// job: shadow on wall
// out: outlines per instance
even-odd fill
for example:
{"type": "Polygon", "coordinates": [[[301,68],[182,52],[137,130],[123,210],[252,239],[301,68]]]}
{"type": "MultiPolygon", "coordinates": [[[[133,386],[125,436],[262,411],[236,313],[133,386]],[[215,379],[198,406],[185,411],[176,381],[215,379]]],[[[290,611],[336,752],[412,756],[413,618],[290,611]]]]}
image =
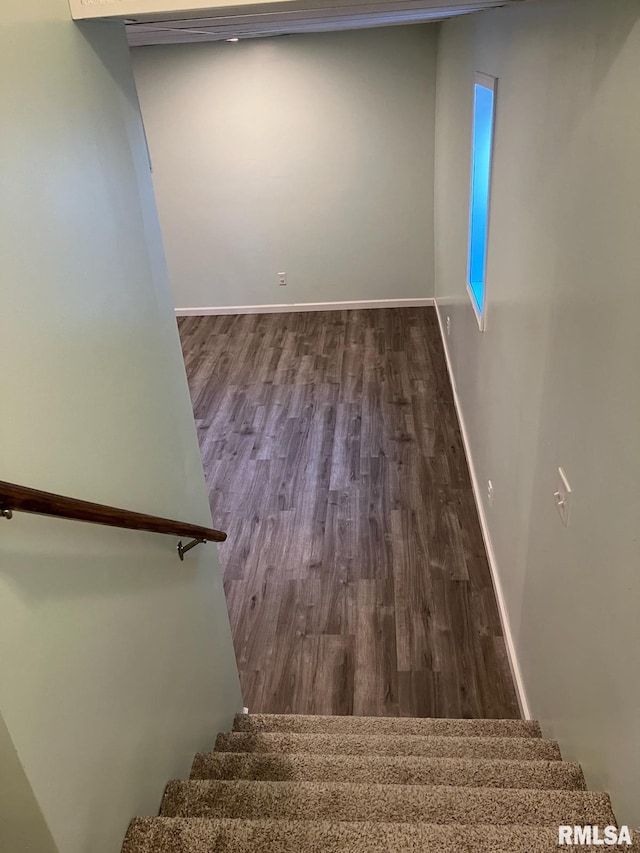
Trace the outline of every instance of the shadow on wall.
{"type": "Polygon", "coordinates": [[[191,553],[180,563],[176,548],[179,536],[111,528],[85,523],[34,516],[16,512],[11,523],[11,537],[4,530],[2,577],[19,597],[33,605],[49,599],[81,599],[87,596],[116,597],[123,595],[145,596],[150,592],[162,591],[169,594],[194,581],[203,568],[198,558],[211,562],[215,545],[211,543],[201,546],[201,554],[191,553]],[[29,541],[29,550],[24,549],[24,541],[29,541]]]}
{"type": "Polygon", "coordinates": [[[32,790],[3,719],[0,714],[0,849],[7,851],[34,851],[38,853],[58,853],[58,849],[52,837],[32,790]]]}

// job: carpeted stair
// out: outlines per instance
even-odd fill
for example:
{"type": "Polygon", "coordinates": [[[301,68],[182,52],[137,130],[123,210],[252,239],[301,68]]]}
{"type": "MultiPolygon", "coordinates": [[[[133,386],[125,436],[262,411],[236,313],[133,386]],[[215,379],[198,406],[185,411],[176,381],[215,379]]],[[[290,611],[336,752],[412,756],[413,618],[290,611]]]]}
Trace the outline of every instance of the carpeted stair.
{"type": "Polygon", "coordinates": [[[519,720],[467,720],[267,715],[238,715],[232,733],[218,736],[214,752],[196,755],[189,780],[168,783],[158,818],[138,818],[129,826],[122,853],[415,853],[426,850],[450,853],[538,853],[558,849],[558,825],[616,825],[608,794],[587,792],[580,766],[562,761],[557,743],[542,738],[538,723],[519,720]]]}

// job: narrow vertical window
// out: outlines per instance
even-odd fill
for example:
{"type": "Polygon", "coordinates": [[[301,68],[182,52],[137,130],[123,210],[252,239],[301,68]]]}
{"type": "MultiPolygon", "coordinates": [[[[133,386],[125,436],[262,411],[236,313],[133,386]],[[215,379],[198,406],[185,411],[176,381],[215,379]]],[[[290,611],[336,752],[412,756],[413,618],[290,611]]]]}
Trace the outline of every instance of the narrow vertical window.
{"type": "Polygon", "coordinates": [[[468,274],[468,289],[480,329],[484,328],[486,285],[486,270],[492,155],[495,106],[496,79],[483,74],[475,74],[474,95],[471,173],[468,274]]]}

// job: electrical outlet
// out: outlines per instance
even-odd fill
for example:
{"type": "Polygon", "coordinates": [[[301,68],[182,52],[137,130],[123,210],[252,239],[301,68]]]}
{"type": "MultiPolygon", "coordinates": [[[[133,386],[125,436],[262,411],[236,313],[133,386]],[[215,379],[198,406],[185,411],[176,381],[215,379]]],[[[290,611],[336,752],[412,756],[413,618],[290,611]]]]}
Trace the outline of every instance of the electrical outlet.
{"type": "Polygon", "coordinates": [[[278,282],[280,286],[286,286],[287,284],[287,276],[286,272],[279,272],[278,275],[278,282]]]}
{"type": "Polygon", "coordinates": [[[494,488],[491,480],[488,480],[487,485],[487,493],[488,503],[491,508],[493,505],[494,492],[494,488]]]}
{"type": "Polygon", "coordinates": [[[572,490],[562,467],[558,468],[558,478],[557,487],[554,496],[557,508],[564,526],[568,527],[571,504],[572,490]]]}
{"type": "Polygon", "coordinates": [[[450,336],[451,330],[451,320],[450,316],[446,316],[446,330],[447,336],[450,336]]]}

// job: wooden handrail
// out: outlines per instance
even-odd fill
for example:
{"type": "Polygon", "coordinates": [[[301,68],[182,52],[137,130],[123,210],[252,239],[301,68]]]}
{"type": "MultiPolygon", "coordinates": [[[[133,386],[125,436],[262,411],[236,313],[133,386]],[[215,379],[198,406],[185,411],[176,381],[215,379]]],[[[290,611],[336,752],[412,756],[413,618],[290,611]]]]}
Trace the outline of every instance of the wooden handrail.
{"type": "Polygon", "coordinates": [[[191,537],[194,541],[191,546],[177,546],[180,557],[194,544],[206,541],[224,542],[227,537],[223,531],[104,505],[80,500],[0,481],[0,512],[6,517],[10,518],[13,511],[17,511],[128,529],[138,530],[178,536],[191,537]]]}

